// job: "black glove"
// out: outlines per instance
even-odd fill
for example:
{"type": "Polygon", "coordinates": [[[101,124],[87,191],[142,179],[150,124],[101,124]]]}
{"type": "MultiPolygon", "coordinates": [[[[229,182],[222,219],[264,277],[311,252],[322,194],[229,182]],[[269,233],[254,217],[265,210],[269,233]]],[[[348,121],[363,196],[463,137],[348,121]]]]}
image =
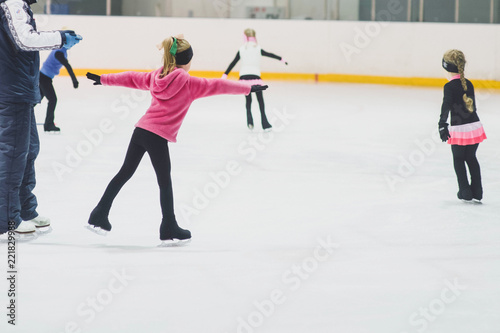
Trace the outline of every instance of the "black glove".
{"type": "Polygon", "coordinates": [[[88,72],[86,75],[87,78],[96,82],[93,83],[93,85],[101,85],[101,83],[100,76],[92,73],[88,72]]]}
{"type": "Polygon", "coordinates": [[[257,92],[265,90],[268,88],[268,85],[263,85],[265,86],[259,85],[252,85],[251,90],[251,92],[257,92]]]}
{"type": "Polygon", "coordinates": [[[73,81],[73,85],[76,90],[79,86],[79,83],[77,79],[74,79],[73,81]]]}
{"type": "Polygon", "coordinates": [[[451,137],[448,130],[448,126],[446,125],[444,126],[439,128],[439,133],[442,141],[445,142],[451,137]]]}

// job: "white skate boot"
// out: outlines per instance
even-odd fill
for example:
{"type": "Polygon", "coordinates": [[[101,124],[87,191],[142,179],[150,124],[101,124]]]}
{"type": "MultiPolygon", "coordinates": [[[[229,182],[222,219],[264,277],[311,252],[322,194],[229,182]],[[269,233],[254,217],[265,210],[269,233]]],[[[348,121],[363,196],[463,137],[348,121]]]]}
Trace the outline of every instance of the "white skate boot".
{"type": "Polygon", "coordinates": [[[17,241],[24,242],[33,240],[37,238],[38,236],[36,232],[36,228],[33,224],[23,221],[22,221],[17,228],[12,231],[14,232],[9,232],[7,233],[9,240],[12,235],[16,240],[17,241]]]}
{"type": "Polygon", "coordinates": [[[23,220],[15,230],[14,228],[14,232],[21,234],[28,234],[36,232],[36,230],[35,226],[31,224],[24,221],[23,220]]]}
{"type": "Polygon", "coordinates": [[[27,221],[28,222],[32,224],[36,229],[36,232],[40,234],[46,234],[51,232],[52,231],[52,227],[50,225],[50,219],[46,217],[38,215],[37,217],[31,220],[27,221]]]}

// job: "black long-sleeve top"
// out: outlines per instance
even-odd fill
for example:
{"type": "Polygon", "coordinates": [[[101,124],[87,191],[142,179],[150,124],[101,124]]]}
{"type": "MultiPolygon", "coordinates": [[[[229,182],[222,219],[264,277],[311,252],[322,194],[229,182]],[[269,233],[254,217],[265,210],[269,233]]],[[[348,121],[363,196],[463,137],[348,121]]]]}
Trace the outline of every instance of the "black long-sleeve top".
{"type": "MultiPolygon", "coordinates": [[[[229,66],[225,72],[226,75],[228,75],[232,70],[241,58],[240,59],[240,54],[239,50],[234,59],[229,66]]],[[[282,57],[279,56],[272,53],[266,52],[265,50],[261,49],[261,55],[267,57],[268,57],[282,61],[282,57]]]]}
{"type": "Polygon", "coordinates": [[[467,96],[471,98],[474,102],[474,110],[471,114],[467,108],[463,99],[464,91],[460,79],[453,79],[444,86],[444,94],[439,123],[440,128],[448,125],[447,121],[449,114],[451,117],[451,125],[453,126],[473,123],[479,121],[479,118],[476,111],[476,103],[473,84],[468,80],[466,78],[467,86],[467,96]]]}

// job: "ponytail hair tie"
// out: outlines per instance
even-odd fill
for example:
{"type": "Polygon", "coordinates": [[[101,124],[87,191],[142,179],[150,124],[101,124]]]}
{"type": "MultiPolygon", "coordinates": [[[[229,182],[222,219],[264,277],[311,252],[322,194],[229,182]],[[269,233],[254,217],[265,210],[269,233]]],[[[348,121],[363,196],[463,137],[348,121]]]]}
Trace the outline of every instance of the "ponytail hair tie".
{"type": "Polygon", "coordinates": [[[177,51],[177,39],[175,37],[171,37],[173,38],[173,43],[171,49],[170,47],[169,53],[173,55],[174,56],[176,55],[177,51]]]}

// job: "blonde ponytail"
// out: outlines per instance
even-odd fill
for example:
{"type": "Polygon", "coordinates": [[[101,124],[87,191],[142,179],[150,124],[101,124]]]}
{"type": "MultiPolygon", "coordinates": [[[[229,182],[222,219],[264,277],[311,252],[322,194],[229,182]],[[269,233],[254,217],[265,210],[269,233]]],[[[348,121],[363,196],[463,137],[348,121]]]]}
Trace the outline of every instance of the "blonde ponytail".
{"type": "MultiPolygon", "coordinates": [[[[246,36],[245,41],[246,39],[246,43],[245,47],[247,50],[249,46],[248,43],[252,38],[252,41],[256,42],[256,33],[254,29],[249,28],[244,30],[244,35],[246,36]]],[[[254,47],[256,46],[251,46],[254,47]]]]}
{"type": "Polygon", "coordinates": [[[249,28],[245,30],[244,33],[247,38],[254,37],[254,38],[256,37],[256,33],[254,29],[249,28]]]}
{"type": "MultiPolygon", "coordinates": [[[[461,83],[463,88],[465,92],[467,92],[467,83],[464,76],[464,72],[465,60],[464,63],[458,66],[460,77],[461,83]]],[[[474,107],[472,98],[468,97],[466,93],[463,94],[463,100],[466,106],[467,110],[471,113],[474,111],[474,107]]]]}
{"type": "Polygon", "coordinates": [[[464,90],[463,100],[467,109],[470,113],[474,112],[474,102],[472,98],[468,97],[466,93],[468,89],[466,80],[464,74],[465,67],[466,61],[465,56],[462,51],[456,50],[450,50],[445,53],[443,59],[447,62],[456,65],[458,69],[458,74],[460,74],[460,79],[462,86],[464,90]]]}
{"type": "MultiPolygon", "coordinates": [[[[174,55],[170,51],[172,48],[174,41],[174,37],[167,37],[161,44],[164,51],[163,58],[163,70],[159,77],[163,78],[164,77],[174,70],[177,66],[176,59],[174,55]]],[[[176,54],[184,51],[191,47],[190,43],[186,40],[182,38],[176,38],[177,42],[177,49],[176,54]]]]}

